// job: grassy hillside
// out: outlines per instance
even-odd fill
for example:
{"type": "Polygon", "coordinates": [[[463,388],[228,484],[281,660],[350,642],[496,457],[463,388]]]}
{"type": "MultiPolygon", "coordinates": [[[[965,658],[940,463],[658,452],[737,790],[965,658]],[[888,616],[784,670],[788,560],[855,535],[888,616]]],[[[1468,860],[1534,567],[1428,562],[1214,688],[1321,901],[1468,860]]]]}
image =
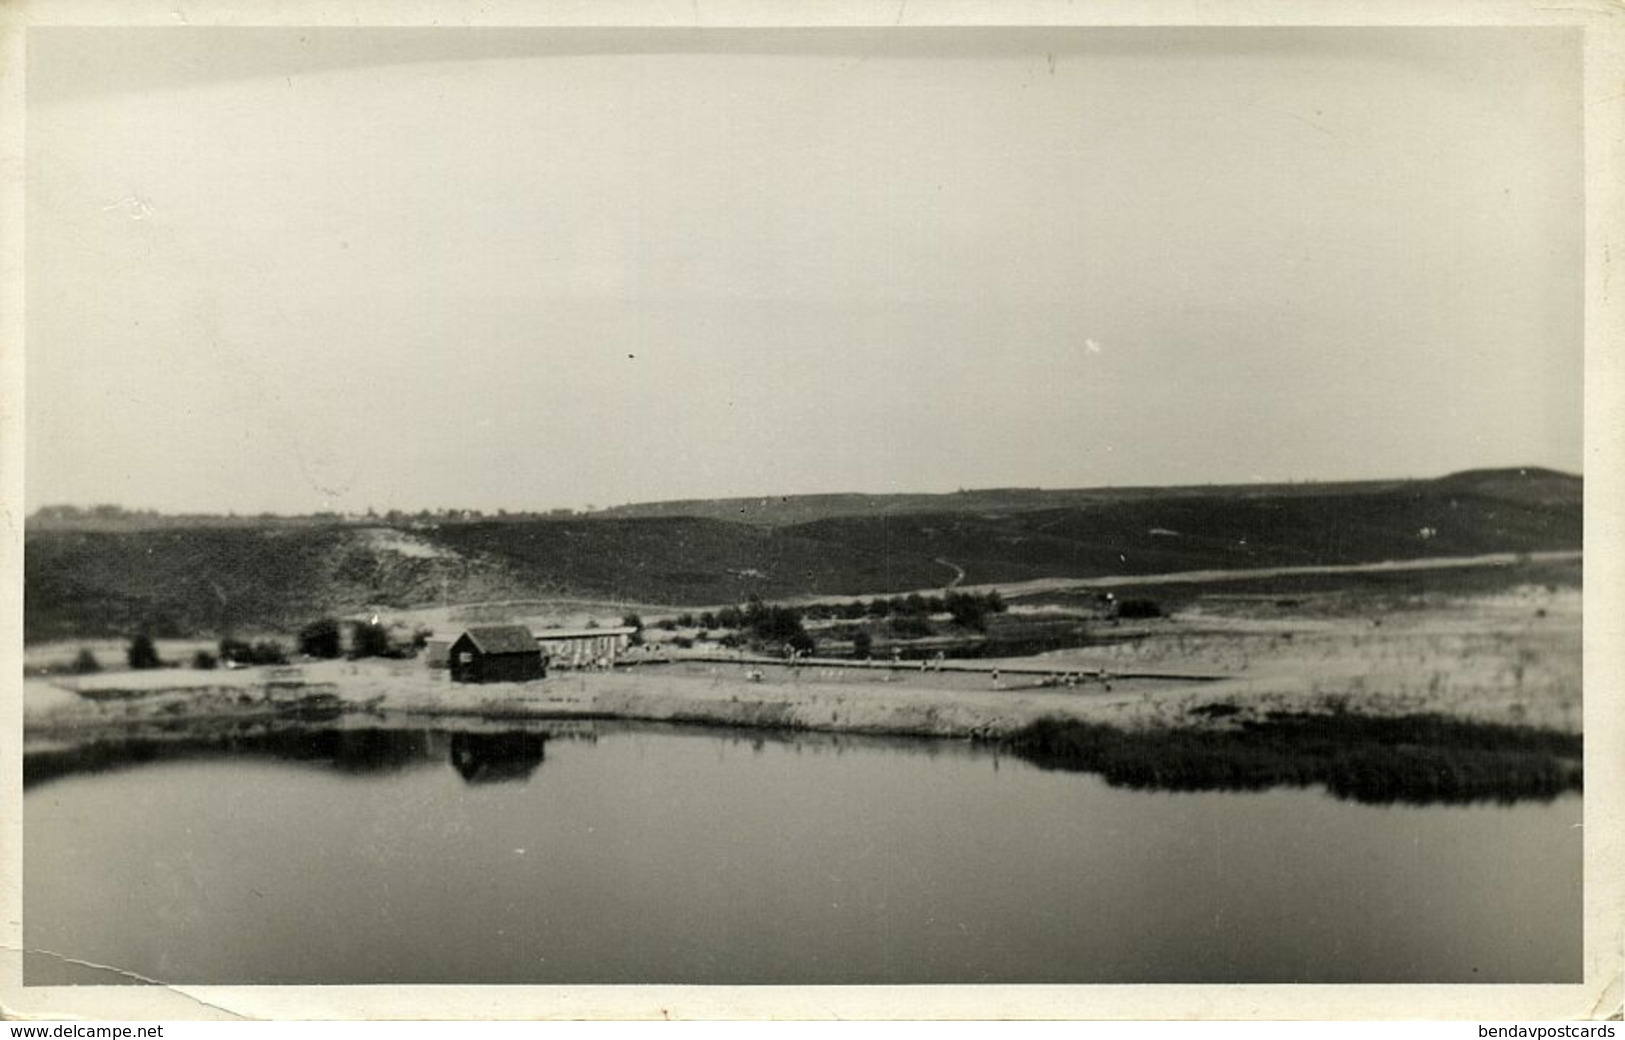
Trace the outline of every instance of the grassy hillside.
{"type": "Polygon", "coordinates": [[[472,602],[543,596],[571,596],[679,603],[721,603],[813,593],[855,593],[875,588],[912,588],[941,583],[951,572],[927,559],[895,558],[752,526],[686,518],[641,520],[541,520],[470,522],[407,530],[376,526],[156,529],[123,532],[50,530],[28,533],[25,545],[25,637],[31,641],[78,636],[116,636],[145,626],[170,637],[236,629],[290,629],[325,613],[450,602],[472,602]]]}
{"type": "MultiPolygon", "coordinates": [[[[576,596],[684,604],[739,602],[753,594],[769,599],[800,595],[858,595],[944,586],[962,569],[967,582],[1371,561],[1581,547],[1581,479],[1538,469],[1460,473],[1441,480],[1256,488],[1054,492],[1014,489],[943,496],[810,496],[781,500],[774,517],[802,517],[841,507],[856,511],[783,524],[688,515],[499,520],[407,525],[281,522],[152,526],[115,530],[30,525],[25,542],[25,633],[28,640],[127,634],[143,624],[165,635],[217,634],[229,628],[290,628],[325,612],[544,596],[576,596]],[[914,509],[923,500],[938,504],[935,512],[914,509]]],[[[725,514],[734,504],[716,501],[709,508],[725,514]]]]}
{"type": "Polygon", "coordinates": [[[423,535],[445,550],[497,566],[527,589],[622,599],[691,604],[741,602],[753,594],[767,599],[809,593],[848,593],[873,588],[913,588],[942,582],[945,570],[928,559],[893,558],[880,551],[744,524],[687,517],[645,519],[493,521],[445,525],[423,535]]]}
{"type": "Polygon", "coordinates": [[[334,607],[355,608],[370,602],[402,604],[430,600],[439,593],[439,561],[376,551],[366,532],[323,526],[164,529],[126,532],[84,531],[29,532],[25,541],[25,638],[32,640],[72,635],[121,635],[144,625],[165,636],[297,626],[334,607]]]}
{"type": "Polygon", "coordinates": [[[1554,475],[1513,482],[1498,474],[1484,481],[1456,478],[1352,491],[1147,496],[998,515],[952,513],[832,518],[783,529],[804,537],[854,546],[899,557],[942,558],[964,569],[966,582],[982,583],[1052,576],[1081,577],[1112,574],[1146,574],[1193,570],[1336,564],[1580,547],[1582,514],[1578,480],[1554,475]]]}

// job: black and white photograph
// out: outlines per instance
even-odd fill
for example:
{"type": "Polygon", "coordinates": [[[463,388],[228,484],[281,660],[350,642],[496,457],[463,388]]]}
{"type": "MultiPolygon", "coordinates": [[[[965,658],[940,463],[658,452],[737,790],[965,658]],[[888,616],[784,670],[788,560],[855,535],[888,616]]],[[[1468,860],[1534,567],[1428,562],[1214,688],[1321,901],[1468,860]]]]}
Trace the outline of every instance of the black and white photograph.
{"type": "Polygon", "coordinates": [[[738,987],[758,998],[777,987],[949,994],[1022,986],[1077,995],[1054,1018],[1086,1013],[1091,987],[1402,987],[1391,1010],[1424,991],[1546,994],[1528,1007],[1558,1017],[1618,1014],[1617,897],[1593,894],[1599,765],[1591,722],[1618,697],[1599,668],[1597,527],[1598,413],[1598,282],[1594,121],[1620,126],[1620,97],[1595,99],[1594,22],[1576,13],[1478,23],[960,24],[951,7],[887,3],[857,22],[706,16],[686,0],[653,17],[517,24],[157,16],[28,24],[20,84],[21,340],[7,340],[15,652],[7,664],[12,910],[5,1002],[87,1013],[176,988],[431,987],[738,987]]]}

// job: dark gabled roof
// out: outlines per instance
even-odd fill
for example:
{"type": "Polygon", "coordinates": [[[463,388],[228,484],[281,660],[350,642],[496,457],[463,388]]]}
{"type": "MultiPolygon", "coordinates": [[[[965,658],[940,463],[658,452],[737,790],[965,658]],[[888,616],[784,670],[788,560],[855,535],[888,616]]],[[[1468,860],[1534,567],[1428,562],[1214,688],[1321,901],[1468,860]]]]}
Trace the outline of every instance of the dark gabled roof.
{"type": "Polygon", "coordinates": [[[471,626],[464,633],[481,653],[489,654],[524,653],[538,653],[538,647],[534,636],[528,627],[521,625],[471,626]]]}

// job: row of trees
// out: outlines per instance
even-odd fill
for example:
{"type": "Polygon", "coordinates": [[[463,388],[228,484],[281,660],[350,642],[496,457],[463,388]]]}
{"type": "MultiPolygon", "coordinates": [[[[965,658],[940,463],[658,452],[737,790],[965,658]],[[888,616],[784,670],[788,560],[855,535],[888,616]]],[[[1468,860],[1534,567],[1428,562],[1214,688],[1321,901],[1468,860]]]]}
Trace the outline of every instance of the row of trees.
{"type": "MultiPolygon", "coordinates": [[[[766,607],[757,596],[743,607],[728,606],[714,612],[683,613],[657,623],[657,627],[670,631],[682,628],[756,628],[767,610],[792,611],[799,622],[806,620],[852,620],[906,616],[923,617],[948,612],[956,624],[980,629],[985,626],[986,615],[1006,612],[1007,606],[1000,594],[995,590],[981,595],[952,591],[940,596],[926,596],[916,593],[888,598],[877,598],[867,601],[856,599],[843,604],[815,604],[803,607],[766,607]]],[[[642,621],[635,613],[623,617],[623,624],[642,629],[642,621]]]]}
{"type": "MultiPolygon", "coordinates": [[[[1008,606],[996,590],[984,594],[950,591],[940,596],[925,596],[921,594],[800,607],[767,603],[754,596],[742,607],[730,606],[697,614],[686,612],[656,623],[665,630],[698,628],[702,630],[729,629],[742,635],[725,637],[724,645],[737,645],[742,642],[786,647],[812,654],[816,642],[803,626],[807,619],[890,619],[888,629],[897,638],[920,638],[934,634],[932,615],[947,613],[955,626],[985,632],[988,615],[1004,612],[1008,606]]],[[[622,618],[623,624],[641,631],[644,622],[634,613],[622,618]]],[[[868,645],[870,638],[865,632],[863,642],[868,645]]]]}
{"type": "MultiPolygon", "coordinates": [[[[131,669],[153,669],[167,666],[158,653],[152,637],[146,633],[140,633],[133,638],[126,651],[126,660],[131,669]]],[[[102,664],[88,648],[80,648],[71,665],[72,672],[76,674],[93,674],[102,671],[102,664]]]]}
{"type": "MultiPolygon", "coordinates": [[[[1008,607],[996,590],[982,595],[951,591],[941,596],[924,596],[917,594],[887,598],[877,598],[869,601],[855,600],[842,604],[817,604],[797,609],[799,618],[808,620],[915,619],[904,623],[904,627],[918,627],[917,623],[938,614],[948,613],[955,624],[980,630],[984,629],[987,615],[1005,612],[1008,607]]],[[[737,619],[729,615],[730,608],[725,608],[715,616],[717,623],[726,626],[737,619]]],[[[701,615],[699,623],[704,624],[709,615],[701,615]]]]}
{"type": "MultiPolygon", "coordinates": [[[[410,656],[426,644],[428,632],[420,629],[412,635],[410,644],[403,646],[392,639],[388,628],[376,622],[351,622],[351,637],[347,651],[343,640],[344,623],[335,618],[322,618],[308,624],[298,632],[297,645],[299,654],[319,659],[410,656]]],[[[282,665],[289,663],[288,651],[283,644],[274,640],[263,640],[252,643],[229,636],[219,640],[217,652],[201,648],[192,655],[192,666],[199,669],[214,669],[222,664],[243,666],[282,665]]],[[[140,670],[170,667],[171,663],[162,659],[151,633],[144,631],[133,636],[125,652],[129,668],[140,670]]],[[[72,663],[72,670],[80,675],[101,672],[101,664],[90,650],[82,648],[72,663]]]]}
{"type": "MultiPolygon", "coordinates": [[[[769,604],[754,595],[744,607],[727,606],[716,612],[707,611],[698,615],[685,613],[657,622],[657,627],[667,631],[697,627],[707,632],[718,627],[735,631],[722,639],[724,646],[735,646],[743,643],[770,644],[776,648],[787,646],[804,653],[811,653],[815,648],[815,643],[802,624],[803,608],[769,604]]],[[[623,615],[622,624],[642,632],[643,621],[636,613],[623,615]]]]}
{"type": "Polygon", "coordinates": [[[906,615],[919,616],[948,613],[959,623],[979,627],[978,622],[987,615],[1006,612],[1008,606],[996,589],[981,595],[951,590],[941,595],[922,595],[918,593],[866,601],[854,600],[841,604],[821,604],[808,608],[808,618],[856,620],[864,618],[886,618],[906,615]]]}
{"type": "Polygon", "coordinates": [[[351,659],[371,657],[402,658],[411,656],[426,646],[429,633],[428,629],[417,629],[408,642],[402,643],[393,638],[389,628],[376,621],[350,623],[350,638],[348,650],[344,649],[343,630],[344,622],[330,617],[316,620],[300,630],[298,637],[299,652],[317,659],[330,659],[346,656],[351,659]]]}

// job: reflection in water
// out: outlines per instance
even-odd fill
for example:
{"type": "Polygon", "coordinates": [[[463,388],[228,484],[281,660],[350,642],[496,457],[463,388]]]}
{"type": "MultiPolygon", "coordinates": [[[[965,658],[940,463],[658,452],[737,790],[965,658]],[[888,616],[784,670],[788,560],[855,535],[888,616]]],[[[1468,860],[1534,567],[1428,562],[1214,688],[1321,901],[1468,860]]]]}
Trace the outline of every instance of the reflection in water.
{"type": "MultiPolygon", "coordinates": [[[[1114,786],[1158,791],[1260,791],[1278,787],[1319,785],[1338,798],[1373,804],[1431,805],[1552,800],[1583,789],[1583,740],[1581,735],[1432,715],[1368,716],[1350,713],[1321,714],[1277,711],[1222,729],[1188,727],[1136,730],[1072,719],[1044,717],[1008,735],[1006,748],[1042,768],[1095,773],[1114,786]]],[[[1214,715],[1217,705],[1192,712],[1214,715]]]]}
{"type": "Polygon", "coordinates": [[[317,765],[346,773],[361,774],[396,772],[442,756],[445,736],[421,729],[343,728],[288,721],[260,721],[194,726],[183,732],[145,731],[132,735],[93,739],[68,746],[27,750],[24,761],[24,788],[70,774],[119,770],[147,763],[228,756],[271,759],[317,765]]]}
{"type": "MultiPolygon", "coordinates": [[[[1545,801],[1584,790],[1581,736],[1432,716],[1376,717],[1275,712],[1225,728],[1187,727],[1135,730],[1075,720],[1041,719],[979,749],[997,770],[1001,750],[1043,769],[1097,774],[1112,786],[1155,791],[1260,791],[1285,787],[1320,787],[1340,799],[1372,804],[1418,805],[1545,801]]],[[[762,756],[771,747],[815,755],[867,748],[929,759],[963,746],[953,741],[799,731],[559,720],[504,728],[429,729],[261,720],[226,722],[178,731],[156,728],[59,747],[27,749],[24,761],[24,788],[70,774],[118,770],[153,762],[224,757],[276,759],[357,775],[389,774],[447,762],[468,783],[527,780],[543,761],[548,739],[596,739],[600,733],[647,731],[694,734],[762,756]]]]}
{"type": "MultiPolygon", "coordinates": [[[[542,761],[544,742],[556,733],[534,729],[487,732],[452,732],[415,728],[321,726],[287,721],[258,721],[196,726],[185,732],[157,730],[89,740],[71,745],[28,749],[24,759],[25,789],[73,774],[110,772],[152,763],[221,758],[278,760],[356,775],[391,774],[447,761],[468,782],[526,779],[542,761]]],[[[579,725],[560,727],[571,737],[592,739],[592,731],[579,725]]]]}
{"type": "Polygon", "coordinates": [[[544,759],[546,735],[527,731],[512,731],[497,733],[457,732],[450,737],[449,759],[454,769],[470,784],[515,781],[525,782],[544,759]]]}
{"type": "Polygon", "coordinates": [[[232,757],[239,759],[262,758],[324,768],[353,775],[388,774],[446,762],[470,783],[527,779],[544,760],[546,743],[551,740],[595,742],[602,733],[657,732],[702,736],[761,755],[770,745],[801,753],[842,755],[852,748],[884,749],[898,755],[936,757],[945,747],[941,740],[782,730],[723,728],[700,725],[554,720],[507,728],[433,729],[379,725],[325,724],[283,719],[271,720],[197,722],[146,726],[63,745],[27,747],[24,762],[24,787],[31,787],[69,775],[117,771],[151,763],[232,757]]]}
{"type": "MultiPolygon", "coordinates": [[[[467,721],[458,729],[272,730],[98,745],[100,774],[42,785],[40,761],[54,761],[58,777],[93,759],[32,756],[25,808],[25,945],[171,983],[807,984],[1297,982],[1576,982],[1582,973],[1580,798],[1570,795],[1544,805],[1370,808],[1302,790],[1169,796],[1115,788],[1094,777],[1038,769],[983,744],[611,724],[499,726],[467,721]]],[[[25,963],[28,985],[128,982],[39,957],[25,963]]]]}

